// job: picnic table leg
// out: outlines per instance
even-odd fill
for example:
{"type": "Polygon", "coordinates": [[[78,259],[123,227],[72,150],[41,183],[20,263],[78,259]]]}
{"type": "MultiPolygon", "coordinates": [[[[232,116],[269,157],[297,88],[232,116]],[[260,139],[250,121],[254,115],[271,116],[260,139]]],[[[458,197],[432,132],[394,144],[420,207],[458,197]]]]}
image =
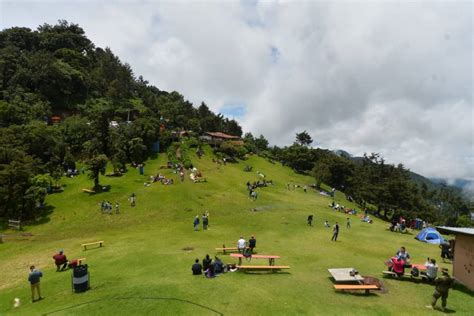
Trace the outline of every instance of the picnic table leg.
{"type": "Polygon", "coordinates": [[[242,265],[242,257],[239,257],[239,265],[242,265]]]}

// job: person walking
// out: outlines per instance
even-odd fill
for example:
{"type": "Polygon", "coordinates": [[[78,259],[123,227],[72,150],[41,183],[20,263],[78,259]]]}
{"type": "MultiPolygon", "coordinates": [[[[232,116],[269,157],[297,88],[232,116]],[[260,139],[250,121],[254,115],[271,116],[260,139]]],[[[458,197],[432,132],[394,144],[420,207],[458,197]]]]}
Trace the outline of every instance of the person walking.
{"type": "Polygon", "coordinates": [[[30,266],[30,273],[28,278],[28,282],[29,280],[31,286],[32,300],[33,303],[37,301],[36,299],[35,301],[35,292],[37,292],[38,296],[38,300],[42,300],[44,298],[41,296],[40,289],[40,279],[43,275],[41,271],[37,270],[36,270],[34,265],[30,266]]]}
{"type": "Polygon", "coordinates": [[[428,308],[434,309],[437,301],[440,297],[441,298],[442,304],[441,310],[444,312],[446,309],[448,295],[449,289],[453,286],[454,282],[454,279],[449,276],[448,269],[444,268],[442,268],[442,277],[436,279],[435,282],[435,291],[434,291],[432,300],[431,305],[425,306],[428,308]]]}
{"type": "Polygon", "coordinates": [[[199,217],[197,214],[196,216],[193,223],[194,225],[194,230],[197,231],[198,231],[199,227],[200,219],[199,221],[199,217]]]}
{"type": "Polygon", "coordinates": [[[337,241],[339,230],[339,226],[337,221],[333,227],[333,235],[331,241],[337,241]]]}
{"type": "Polygon", "coordinates": [[[349,230],[351,227],[351,222],[349,216],[346,221],[346,226],[349,230]]]}

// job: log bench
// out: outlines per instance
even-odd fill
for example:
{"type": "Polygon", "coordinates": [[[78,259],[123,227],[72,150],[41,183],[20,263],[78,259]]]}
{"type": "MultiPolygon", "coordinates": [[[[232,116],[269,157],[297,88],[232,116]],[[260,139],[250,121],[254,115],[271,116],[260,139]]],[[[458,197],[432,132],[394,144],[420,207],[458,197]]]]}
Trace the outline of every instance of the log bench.
{"type": "Polygon", "coordinates": [[[82,247],[84,247],[84,251],[87,250],[87,246],[95,245],[99,245],[99,247],[103,247],[102,246],[104,242],[105,241],[95,241],[97,242],[86,243],[82,244],[82,247]]]}
{"type": "MultiPolygon", "coordinates": [[[[382,271],[383,274],[386,275],[394,277],[398,277],[398,274],[392,271],[382,271]]],[[[402,276],[407,277],[413,277],[410,273],[406,273],[402,276]]]]}
{"type": "Polygon", "coordinates": [[[93,190],[87,189],[82,189],[83,192],[88,193],[97,193],[93,190]]]}
{"type": "Polygon", "coordinates": [[[347,291],[348,290],[353,291],[364,290],[365,292],[365,294],[369,294],[370,290],[380,290],[380,288],[376,285],[358,285],[340,284],[335,284],[334,286],[335,290],[343,291],[347,291]]]}

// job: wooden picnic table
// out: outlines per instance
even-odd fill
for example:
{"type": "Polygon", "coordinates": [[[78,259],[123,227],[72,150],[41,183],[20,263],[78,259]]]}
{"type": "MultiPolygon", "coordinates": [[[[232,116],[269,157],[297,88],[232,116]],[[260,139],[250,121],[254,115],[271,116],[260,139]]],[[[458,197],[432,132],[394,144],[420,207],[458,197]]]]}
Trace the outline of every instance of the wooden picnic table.
{"type": "Polygon", "coordinates": [[[411,267],[412,269],[416,267],[419,271],[426,271],[427,269],[427,267],[423,264],[412,264],[411,267]]]}
{"type": "Polygon", "coordinates": [[[338,268],[336,269],[328,269],[329,272],[332,276],[336,282],[356,282],[360,283],[363,281],[363,277],[359,274],[356,274],[352,277],[349,272],[354,270],[354,268],[338,268]]]}
{"type": "MultiPolygon", "coordinates": [[[[269,265],[271,266],[275,265],[274,264],[275,259],[279,259],[282,257],[275,255],[251,255],[251,258],[254,259],[268,259],[269,261],[269,265]]],[[[239,253],[237,254],[233,253],[235,254],[230,254],[230,256],[235,258],[239,258],[239,265],[243,264],[242,263],[242,258],[246,258],[245,257],[244,255],[239,253]]]]}

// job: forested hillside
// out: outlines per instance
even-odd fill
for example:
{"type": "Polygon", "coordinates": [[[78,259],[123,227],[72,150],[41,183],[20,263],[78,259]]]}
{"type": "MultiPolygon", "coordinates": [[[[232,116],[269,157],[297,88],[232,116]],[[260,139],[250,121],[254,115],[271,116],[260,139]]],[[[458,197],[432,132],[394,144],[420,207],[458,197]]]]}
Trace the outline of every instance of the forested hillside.
{"type": "MultiPolygon", "coordinates": [[[[0,218],[32,219],[41,214],[45,208],[44,202],[46,194],[60,191],[59,181],[67,170],[75,170],[79,161],[89,173],[96,189],[100,189],[99,175],[104,173],[106,164],[110,163],[117,174],[125,171],[130,163],[139,164],[145,161],[159,144],[161,151],[166,151],[176,138],[175,132],[185,130],[196,136],[207,131],[218,131],[242,137],[242,129],[236,121],[212,112],[206,104],[193,105],[177,92],[163,91],[151,85],[140,76],[136,76],[129,65],[120,61],[110,49],[95,47],[79,26],[60,20],[56,25],[45,24],[34,30],[18,27],[0,31],[0,218]]],[[[467,204],[458,193],[448,187],[435,189],[411,180],[409,171],[402,164],[395,166],[387,164],[379,154],[367,155],[358,162],[323,149],[313,149],[309,146],[312,142],[311,136],[304,132],[298,134],[294,144],[285,148],[271,147],[263,135],[255,137],[249,132],[243,138],[246,145],[239,147],[226,142],[217,150],[226,157],[244,159],[247,153],[253,152],[289,166],[298,172],[314,175],[316,188],[323,182],[345,193],[349,199],[374,210],[380,217],[393,218],[400,215],[410,218],[420,217],[433,222],[454,225],[469,225],[467,204]]]]}

